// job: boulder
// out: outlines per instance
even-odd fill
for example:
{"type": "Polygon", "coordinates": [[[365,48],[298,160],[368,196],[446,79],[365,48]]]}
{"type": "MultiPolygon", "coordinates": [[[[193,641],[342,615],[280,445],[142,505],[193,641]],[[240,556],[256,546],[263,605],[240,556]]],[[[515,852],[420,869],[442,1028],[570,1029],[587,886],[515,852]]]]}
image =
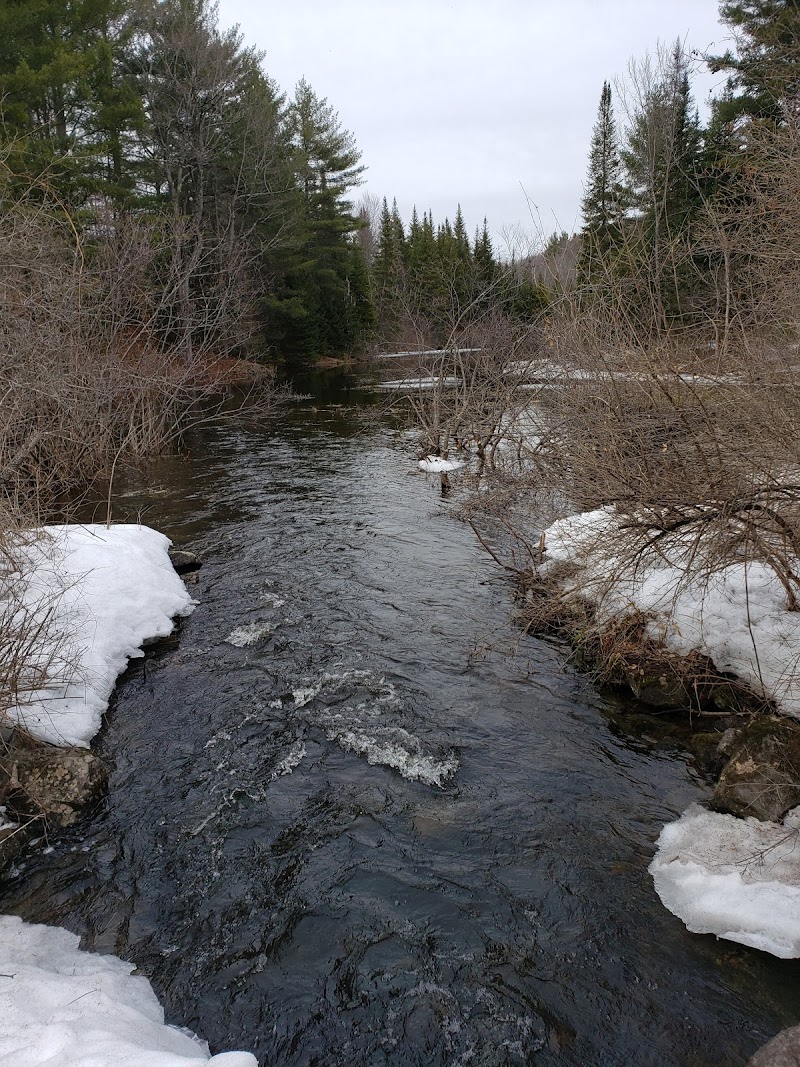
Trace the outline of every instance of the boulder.
{"type": "Polygon", "coordinates": [[[755,1054],[748,1062],[747,1067],[800,1067],[800,1026],[795,1026],[782,1031],[759,1050],[755,1054]]]}
{"type": "Polygon", "coordinates": [[[75,822],[80,808],[100,794],[107,783],[107,772],[101,760],[87,749],[63,749],[42,745],[34,748],[13,750],[0,758],[0,796],[8,797],[13,806],[31,815],[44,817],[47,822],[56,826],[68,826],[75,822]]]}
{"type": "Polygon", "coordinates": [[[730,747],[730,758],[722,771],[713,796],[712,805],[716,810],[744,817],[751,816],[766,821],[779,822],[789,810],[800,805],[800,724],[787,719],[769,715],[754,717],[750,723],[739,731],[730,747]]]}
{"type": "Polygon", "coordinates": [[[168,551],[169,557],[175,572],[181,575],[196,571],[202,566],[202,562],[196,554],[191,551],[170,547],[168,551]]]}

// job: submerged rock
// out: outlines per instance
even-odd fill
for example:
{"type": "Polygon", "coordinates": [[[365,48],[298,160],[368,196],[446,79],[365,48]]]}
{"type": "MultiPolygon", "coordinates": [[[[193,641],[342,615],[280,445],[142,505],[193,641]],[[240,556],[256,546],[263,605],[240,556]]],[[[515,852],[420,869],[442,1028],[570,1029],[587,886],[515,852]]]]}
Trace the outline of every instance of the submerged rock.
{"type": "Polygon", "coordinates": [[[800,1026],[795,1026],[781,1032],[760,1049],[754,1055],[748,1062],[747,1067],[800,1067],[800,1026]]]}
{"type": "Polygon", "coordinates": [[[779,822],[789,810],[800,805],[800,724],[774,716],[758,716],[738,732],[730,751],[730,759],[723,769],[713,797],[713,806],[716,810],[744,817],[753,816],[764,821],[779,822]]]}

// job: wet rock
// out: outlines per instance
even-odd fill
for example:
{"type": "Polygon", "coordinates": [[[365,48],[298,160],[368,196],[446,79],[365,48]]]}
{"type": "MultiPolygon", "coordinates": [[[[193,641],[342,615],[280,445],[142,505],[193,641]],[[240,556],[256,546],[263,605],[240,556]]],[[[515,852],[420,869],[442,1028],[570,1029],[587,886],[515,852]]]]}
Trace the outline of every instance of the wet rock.
{"type": "Polygon", "coordinates": [[[626,681],[637,698],[644,703],[652,707],[667,709],[677,709],[691,705],[691,698],[682,680],[672,673],[665,672],[657,674],[647,672],[640,667],[626,672],[626,681]]]}
{"type": "Polygon", "coordinates": [[[191,551],[169,547],[169,557],[175,572],[181,575],[196,571],[202,566],[202,562],[198,556],[191,551]]]}
{"type": "Polygon", "coordinates": [[[730,760],[723,769],[711,803],[716,810],[744,817],[751,816],[767,821],[780,821],[789,810],[800,804],[800,724],[774,716],[758,716],[740,731],[731,745],[730,760]]]}
{"type": "Polygon", "coordinates": [[[781,1032],[760,1049],[756,1053],[748,1062],[747,1067],[800,1067],[800,1026],[795,1026],[781,1032]]]}
{"type": "Polygon", "coordinates": [[[63,749],[43,745],[9,752],[0,759],[0,796],[9,799],[15,808],[29,816],[42,817],[51,825],[68,826],[75,822],[82,807],[99,795],[106,785],[107,773],[102,761],[90,751],[83,749],[63,749]]]}

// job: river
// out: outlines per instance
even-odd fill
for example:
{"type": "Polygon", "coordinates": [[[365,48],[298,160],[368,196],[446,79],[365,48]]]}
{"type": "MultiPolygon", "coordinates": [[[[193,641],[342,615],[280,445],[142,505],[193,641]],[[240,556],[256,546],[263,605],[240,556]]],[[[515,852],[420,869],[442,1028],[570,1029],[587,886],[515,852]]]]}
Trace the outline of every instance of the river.
{"type": "Polygon", "coordinates": [[[682,750],[657,733],[631,726],[632,704],[598,689],[570,668],[564,649],[514,631],[509,583],[441,498],[436,480],[416,470],[413,440],[342,377],[312,399],[288,409],[269,430],[224,425],[194,435],[189,455],[160,461],[127,486],[116,502],[116,519],[141,518],[202,555],[195,610],[175,647],[132,668],[121,683],[97,748],[112,770],[103,806],[5,874],[0,906],[31,921],[58,923],[81,934],[84,946],[130,959],[151,979],[170,1020],[190,1026],[218,1048],[249,1048],[265,1067],[517,1065],[740,1067],[763,1041],[800,1018],[800,964],[691,933],[658,902],[647,870],[661,826],[712,790],[682,750]]]}

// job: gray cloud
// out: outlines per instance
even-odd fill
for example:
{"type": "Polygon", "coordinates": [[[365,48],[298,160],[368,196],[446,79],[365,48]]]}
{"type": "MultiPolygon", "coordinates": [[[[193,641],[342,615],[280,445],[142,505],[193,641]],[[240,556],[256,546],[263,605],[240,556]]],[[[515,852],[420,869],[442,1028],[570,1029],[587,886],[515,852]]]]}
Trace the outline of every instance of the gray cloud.
{"type": "MultiPolygon", "coordinates": [[[[603,81],[624,75],[629,59],[679,36],[689,49],[724,48],[725,30],[717,21],[718,0],[570,0],[490,0],[447,3],[442,0],[407,0],[403,5],[385,0],[306,0],[294,5],[267,5],[261,0],[220,0],[221,25],[240,24],[246,43],[266,51],[265,70],[288,92],[302,76],[338,110],[343,125],[354,133],[367,168],[365,189],[378,196],[396,197],[405,220],[413,207],[432,209],[437,220],[452,214],[460,201],[470,231],[487,216],[495,238],[512,227],[535,231],[525,193],[537,207],[542,230],[577,228],[589,140],[603,81]]],[[[695,98],[701,103],[715,81],[706,71],[694,81],[695,98]]]]}

